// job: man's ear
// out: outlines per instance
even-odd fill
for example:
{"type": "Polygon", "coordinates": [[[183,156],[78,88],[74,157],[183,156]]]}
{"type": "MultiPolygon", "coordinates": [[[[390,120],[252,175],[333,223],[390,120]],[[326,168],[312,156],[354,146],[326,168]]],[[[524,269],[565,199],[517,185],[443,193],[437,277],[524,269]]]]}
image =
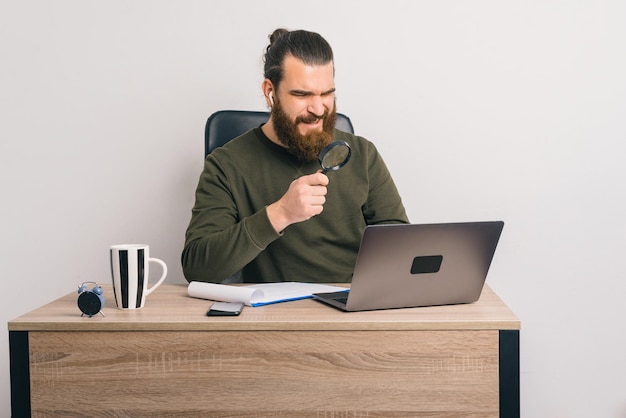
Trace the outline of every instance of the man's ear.
{"type": "Polygon", "coordinates": [[[271,108],[274,104],[275,91],[274,90],[273,85],[269,79],[265,79],[262,84],[262,90],[265,97],[267,106],[271,108]]]}

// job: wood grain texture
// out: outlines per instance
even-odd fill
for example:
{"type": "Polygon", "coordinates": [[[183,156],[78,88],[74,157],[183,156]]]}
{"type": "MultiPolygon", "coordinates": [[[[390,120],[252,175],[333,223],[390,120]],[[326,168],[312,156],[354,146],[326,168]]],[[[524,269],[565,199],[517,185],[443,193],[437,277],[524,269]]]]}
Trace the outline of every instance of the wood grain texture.
{"type": "Polygon", "coordinates": [[[71,293],[53,302],[9,322],[8,326],[10,331],[116,331],[127,330],[146,331],[169,330],[177,331],[214,330],[430,330],[520,329],[520,321],[488,286],[485,287],[479,300],[471,304],[345,313],[309,299],[258,307],[246,307],[240,317],[206,317],[205,313],[210,305],[210,301],[188,297],[186,285],[163,285],[148,297],[145,308],[135,310],[120,310],[115,307],[111,286],[103,285],[106,304],[103,312],[106,316],[82,317],[77,307],[77,293],[71,293]]]}
{"type": "Polygon", "coordinates": [[[119,310],[114,305],[111,287],[105,285],[105,316],[82,317],[76,305],[77,294],[71,293],[8,323],[9,331],[28,331],[32,416],[39,417],[339,417],[498,417],[499,400],[498,359],[499,329],[519,330],[520,322],[491,289],[486,286],[480,299],[474,304],[364,312],[345,313],[309,299],[254,308],[246,307],[239,317],[206,317],[210,301],[188,297],[186,285],[163,285],[150,295],[144,308],[137,310],[119,310]]]}
{"type": "Polygon", "coordinates": [[[498,331],[357,331],[348,333],[339,331],[190,332],[168,331],[159,332],[36,332],[31,334],[31,375],[33,416],[127,416],[320,417],[498,416],[498,331]]]}

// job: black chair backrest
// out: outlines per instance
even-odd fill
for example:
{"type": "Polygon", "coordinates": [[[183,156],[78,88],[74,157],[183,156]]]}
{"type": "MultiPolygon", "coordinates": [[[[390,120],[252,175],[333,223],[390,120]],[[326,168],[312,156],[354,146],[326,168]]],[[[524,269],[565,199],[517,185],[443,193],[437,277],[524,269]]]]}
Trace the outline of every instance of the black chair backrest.
{"type": "MultiPolygon", "coordinates": [[[[232,139],[264,123],[269,119],[269,112],[254,111],[222,110],[214,113],[207,119],[205,130],[205,156],[216,148],[223,145],[232,139]]],[[[336,128],[350,133],[354,133],[353,126],[349,118],[345,115],[338,113],[337,115],[336,128]]]]}

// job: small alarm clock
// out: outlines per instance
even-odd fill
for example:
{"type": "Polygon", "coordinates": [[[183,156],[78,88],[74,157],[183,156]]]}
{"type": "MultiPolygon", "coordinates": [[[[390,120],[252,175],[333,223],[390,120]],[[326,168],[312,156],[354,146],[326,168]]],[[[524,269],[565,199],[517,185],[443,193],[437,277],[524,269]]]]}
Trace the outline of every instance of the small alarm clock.
{"type": "Polygon", "coordinates": [[[105,315],[100,311],[104,306],[104,299],[102,287],[98,284],[94,282],[85,282],[77,288],[79,294],[77,303],[82,315],[80,316],[86,315],[90,317],[99,313],[103,316],[105,315]],[[95,286],[90,289],[86,288],[88,284],[94,284],[95,286]]]}

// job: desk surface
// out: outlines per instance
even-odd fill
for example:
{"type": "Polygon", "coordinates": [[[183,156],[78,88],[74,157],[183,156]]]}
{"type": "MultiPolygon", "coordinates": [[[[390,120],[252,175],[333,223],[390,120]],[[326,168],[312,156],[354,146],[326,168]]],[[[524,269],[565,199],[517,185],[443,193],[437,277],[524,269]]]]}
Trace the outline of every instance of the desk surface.
{"type": "Polygon", "coordinates": [[[211,301],[187,297],[187,285],[163,285],[148,297],[146,306],[139,310],[117,310],[110,286],[104,286],[105,316],[81,317],[75,291],[10,322],[12,406],[14,416],[92,416],[96,410],[100,416],[169,417],[173,416],[274,417],[389,417],[401,418],[417,416],[519,416],[519,320],[489,287],[485,287],[480,299],[472,304],[346,313],[309,299],[245,309],[239,317],[206,317],[211,301]]]}
{"type": "Polygon", "coordinates": [[[164,330],[187,331],[220,331],[273,330],[306,331],[317,330],[520,330],[520,321],[489,287],[485,286],[479,300],[472,304],[426,307],[348,313],[337,310],[310,299],[306,299],[258,307],[246,307],[239,317],[207,317],[205,314],[212,301],[188,297],[186,284],[163,284],[148,297],[144,308],[136,310],[120,310],[115,307],[111,286],[103,286],[105,299],[104,316],[98,315],[91,317],[81,316],[77,306],[77,293],[71,293],[9,322],[8,331],[159,331],[164,330]]]}

